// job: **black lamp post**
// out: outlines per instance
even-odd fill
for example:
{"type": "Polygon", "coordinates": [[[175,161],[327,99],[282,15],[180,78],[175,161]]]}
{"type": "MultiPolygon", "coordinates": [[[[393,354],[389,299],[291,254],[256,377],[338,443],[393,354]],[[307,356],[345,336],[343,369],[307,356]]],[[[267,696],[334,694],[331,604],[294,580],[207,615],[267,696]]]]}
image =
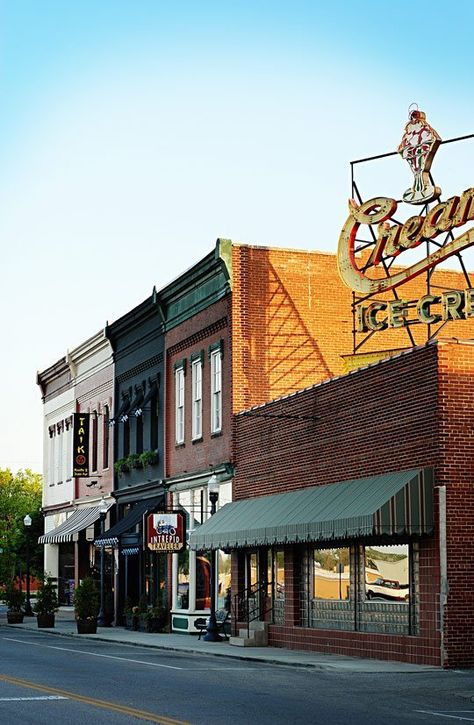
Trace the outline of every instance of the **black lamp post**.
{"type": "MultiPolygon", "coordinates": [[[[210,615],[206,634],[203,639],[209,642],[215,642],[222,641],[222,637],[219,635],[216,618],[216,552],[212,549],[211,554],[210,581],[210,615]]],[[[216,475],[212,475],[208,482],[208,493],[211,506],[211,516],[216,513],[216,506],[219,495],[219,483],[216,475]]]]}
{"type": "Polygon", "coordinates": [[[28,514],[24,517],[23,522],[25,527],[26,539],[26,602],[24,610],[24,616],[34,616],[31,606],[30,595],[30,542],[29,531],[32,524],[32,519],[28,514]]]}
{"type": "MultiPolygon", "coordinates": [[[[100,608],[97,620],[97,626],[106,626],[106,620],[104,604],[105,555],[105,548],[102,544],[100,551],[100,608]]],[[[108,509],[108,505],[104,499],[102,499],[99,508],[100,513],[101,535],[103,537],[105,530],[105,520],[108,509]]]]}

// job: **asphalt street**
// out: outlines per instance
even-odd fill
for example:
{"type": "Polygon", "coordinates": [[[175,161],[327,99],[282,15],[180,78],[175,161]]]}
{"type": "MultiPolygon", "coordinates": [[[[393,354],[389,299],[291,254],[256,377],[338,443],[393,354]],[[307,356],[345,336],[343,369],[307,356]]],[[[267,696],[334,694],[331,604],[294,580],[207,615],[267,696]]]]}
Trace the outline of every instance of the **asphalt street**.
{"type": "Polygon", "coordinates": [[[89,640],[56,637],[45,633],[2,627],[0,631],[1,664],[0,669],[0,723],[8,723],[15,719],[27,724],[49,725],[53,722],[67,724],[151,722],[173,725],[188,723],[199,725],[261,723],[265,725],[284,723],[311,723],[329,725],[370,725],[412,723],[474,722],[474,675],[470,672],[370,673],[332,672],[226,659],[192,653],[183,653],[89,640]]]}

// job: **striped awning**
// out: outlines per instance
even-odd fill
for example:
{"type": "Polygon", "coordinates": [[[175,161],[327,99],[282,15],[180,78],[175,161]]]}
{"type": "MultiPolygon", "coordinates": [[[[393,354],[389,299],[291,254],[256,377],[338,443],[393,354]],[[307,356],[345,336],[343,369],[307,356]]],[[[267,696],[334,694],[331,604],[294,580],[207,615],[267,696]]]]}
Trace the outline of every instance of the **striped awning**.
{"type": "Polygon", "coordinates": [[[141,548],[137,547],[126,547],[121,549],[120,554],[124,556],[128,556],[135,555],[139,554],[141,548]]]}
{"type": "Polygon", "coordinates": [[[286,493],[241,500],[227,504],[192,533],[190,539],[190,548],[195,550],[214,549],[229,549],[255,546],[354,539],[381,536],[400,536],[430,534],[433,530],[433,478],[431,470],[409,470],[302,489],[286,493]]]}
{"type": "MultiPolygon", "coordinates": [[[[74,535],[90,526],[98,520],[100,516],[100,506],[85,507],[75,510],[62,524],[51,531],[39,537],[38,543],[43,544],[57,544],[72,541],[74,535]]],[[[108,509],[112,506],[114,502],[108,502],[108,509]]]]}

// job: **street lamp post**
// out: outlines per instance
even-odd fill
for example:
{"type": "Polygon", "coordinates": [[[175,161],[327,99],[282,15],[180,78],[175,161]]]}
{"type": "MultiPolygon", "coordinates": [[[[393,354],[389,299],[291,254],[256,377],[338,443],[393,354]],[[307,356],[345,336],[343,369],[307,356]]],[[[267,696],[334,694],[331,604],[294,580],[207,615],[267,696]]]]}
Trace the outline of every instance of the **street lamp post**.
{"type": "MultiPolygon", "coordinates": [[[[210,615],[207,628],[207,632],[203,639],[209,642],[215,642],[222,641],[222,637],[219,635],[216,618],[216,552],[212,549],[211,554],[210,581],[210,615]]],[[[212,475],[208,482],[208,493],[211,506],[211,516],[216,513],[216,506],[219,495],[219,483],[216,475],[212,475]]]]}
{"type": "Polygon", "coordinates": [[[24,616],[34,616],[31,606],[30,595],[30,542],[29,531],[32,524],[32,519],[28,514],[24,517],[23,522],[25,527],[26,539],[26,602],[24,612],[24,616]]]}
{"type": "MultiPolygon", "coordinates": [[[[104,590],[105,568],[105,548],[102,544],[100,552],[100,608],[97,620],[97,626],[106,626],[106,621],[104,603],[104,590]]],[[[99,507],[101,528],[101,536],[103,536],[105,532],[105,520],[108,509],[108,505],[104,499],[102,499],[99,507]]]]}

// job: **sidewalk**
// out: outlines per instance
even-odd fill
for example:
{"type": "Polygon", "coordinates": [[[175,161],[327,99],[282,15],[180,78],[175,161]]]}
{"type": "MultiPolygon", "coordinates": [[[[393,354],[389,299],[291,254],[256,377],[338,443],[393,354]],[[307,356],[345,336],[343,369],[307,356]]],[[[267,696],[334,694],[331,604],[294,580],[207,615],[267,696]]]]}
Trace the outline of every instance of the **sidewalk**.
{"type": "Polygon", "coordinates": [[[360,673],[424,673],[430,671],[439,672],[439,668],[429,666],[351,657],[341,655],[313,652],[306,652],[270,647],[240,648],[229,644],[224,641],[215,643],[198,640],[197,635],[179,634],[152,634],[127,630],[122,627],[110,627],[99,628],[96,635],[78,635],[72,609],[63,607],[56,615],[56,624],[54,629],[37,629],[36,618],[25,617],[23,624],[8,626],[5,615],[0,616],[1,636],[5,636],[7,630],[12,633],[16,629],[32,630],[36,633],[45,633],[69,637],[79,637],[82,641],[86,639],[188,653],[211,655],[239,660],[254,661],[280,665],[312,668],[321,670],[340,671],[360,673]]]}

